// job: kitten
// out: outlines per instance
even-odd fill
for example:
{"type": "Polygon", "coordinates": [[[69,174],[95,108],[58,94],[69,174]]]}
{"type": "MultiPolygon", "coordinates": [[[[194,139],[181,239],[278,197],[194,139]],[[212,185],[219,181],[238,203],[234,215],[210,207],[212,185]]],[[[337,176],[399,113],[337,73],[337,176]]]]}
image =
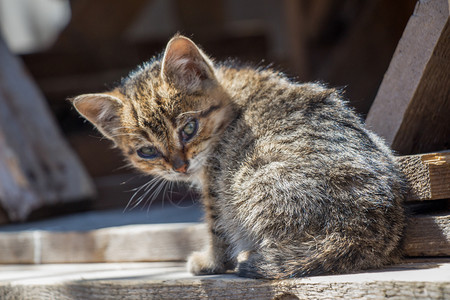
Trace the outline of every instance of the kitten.
{"type": "Polygon", "coordinates": [[[215,63],[188,38],[176,34],[169,42],[163,55],[143,65],[124,79],[116,89],[106,93],[81,95],[72,100],[76,109],[119,147],[134,166],[146,173],[169,180],[193,183],[200,189],[210,235],[210,245],[205,251],[192,253],[188,261],[188,269],[194,274],[214,274],[235,270],[239,276],[257,278],[285,278],[332,273],[341,273],[381,266],[392,262],[400,256],[399,245],[404,227],[403,200],[406,188],[404,180],[395,166],[391,152],[381,139],[366,129],[360,120],[346,104],[339,92],[316,83],[295,83],[274,70],[215,63]]]}

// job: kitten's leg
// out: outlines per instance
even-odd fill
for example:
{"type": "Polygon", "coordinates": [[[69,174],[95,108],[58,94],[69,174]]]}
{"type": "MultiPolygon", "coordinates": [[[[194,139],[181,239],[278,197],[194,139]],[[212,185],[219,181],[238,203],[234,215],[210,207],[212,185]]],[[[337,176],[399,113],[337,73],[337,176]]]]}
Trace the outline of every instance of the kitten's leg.
{"type": "Polygon", "coordinates": [[[192,253],[188,259],[187,267],[190,272],[195,275],[199,275],[216,274],[225,273],[226,270],[234,267],[229,263],[226,256],[226,252],[228,245],[220,238],[211,233],[211,241],[207,248],[203,250],[192,253]]]}
{"type": "Polygon", "coordinates": [[[205,196],[202,198],[205,208],[205,214],[210,236],[210,242],[206,249],[192,253],[188,259],[187,267],[189,271],[195,275],[203,275],[224,273],[226,270],[234,268],[234,262],[229,259],[227,255],[227,252],[229,245],[224,239],[222,234],[218,231],[216,225],[217,215],[214,208],[213,199],[210,195],[205,196]]]}

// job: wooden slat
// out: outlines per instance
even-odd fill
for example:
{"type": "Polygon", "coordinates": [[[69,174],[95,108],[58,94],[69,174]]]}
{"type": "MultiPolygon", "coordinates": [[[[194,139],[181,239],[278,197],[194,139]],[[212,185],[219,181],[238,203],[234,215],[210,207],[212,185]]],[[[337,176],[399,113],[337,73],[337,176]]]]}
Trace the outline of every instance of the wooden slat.
{"type": "Polygon", "coordinates": [[[7,214],[10,221],[24,221],[32,211],[45,206],[78,201],[93,197],[94,193],[93,184],[79,161],[62,136],[52,116],[41,93],[27,73],[19,59],[10,53],[5,43],[0,39],[0,203],[7,214]]]}
{"type": "Polygon", "coordinates": [[[415,261],[377,271],[361,272],[355,274],[323,276],[274,281],[239,278],[234,275],[192,276],[185,271],[183,265],[174,263],[106,264],[27,266],[0,266],[0,299],[173,299],[273,299],[277,300],[318,299],[448,299],[450,295],[450,260],[424,262],[415,261]]]}
{"type": "MultiPolygon", "coordinates": [[[[193,251],[202,249],[207,244],[207,232],[206,225],[198,223],[177,223],[175,224],[143,225],[132,225],[100,229],[83,232],[60,232],[42,231],[4,232],[0,233],[0,263],[70,263],[93,262],[121,262],[144,261],[183,261],[193,251]]],[[[406,231],[404,248],[406,256],[450,256],[450,214],[440,215],[414,216],[409,223],[406,231]]]]}
{"type": "Polygon", "coordinates": [[[6,232],[0,233],[0,263],[64,263],[97,262],[121,262],[144,261],[176,261],[185,260],[192,251],[199,250],[206,245],[207,230],[204,224],[186,223],[176,223],[172,224],[142,225],[132,225],[100,229],[82,232],[63,232],[41,231],[6,232]]]}
{"type": "Polygon", "coordinates": [[[445,199],[450,198],[450,151],[445,152],[424,154],[419,155],[401,156],[396,158],[400,168],[405,175],[411,188],[410,194],[408,196],[407,201],[445,199]]]}
{"type": "Polygon", "coordinates": [[[394,150],[401,154],[413,154],[448,149],[450,141],[450,43],[450,33],[449,4],[448,0],[419,0],[400,41],[366,120],[367,126],[385,138],[394,150]]]}
{"type": "Polygon", "coordinates": [[[413,257],[418,256],[450,256],[450,214],[443,214],[441,215],[436,215],[432,217],[425,215],[421,215],[410,218],[408,225],[406,229],[404,244],[404,249],[405,255],[413,257]]]}

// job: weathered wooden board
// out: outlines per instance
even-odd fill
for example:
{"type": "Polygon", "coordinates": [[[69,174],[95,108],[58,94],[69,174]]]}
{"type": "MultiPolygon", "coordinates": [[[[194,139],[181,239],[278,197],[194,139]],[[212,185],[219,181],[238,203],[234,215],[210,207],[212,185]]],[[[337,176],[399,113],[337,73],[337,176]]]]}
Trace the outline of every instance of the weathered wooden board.
{"type": "Polygon", "coordinates": [[[0,203],[11,221],[24,221],[32,210],[48,205],[71,202],[93,197],[94,193],[93,185],[84,169],[75,155],[66,143],[45,103],[45,99],[27,73],[20,61],[10,53],[4,42],[0,38],[0,203]]]}
{"type": "Polygon", "coordinates": [[[204,224],[188,223],[175,223],[171,224],[133,225],[106,228],[82,232],[73,232],[31,231],[0,233],[0,263],[65,263],[88,262],[120,262],[143,261],[178,261],[185,260],[192,251],[201,249],[207,243],[207,231],[204,224]]]}
{"type": "Polygon", "coordinates": [[[435,215],[432,217],[424,215],[419,215],[409,219],[408,225],[406,229],[404,244],[404,249],[405,255],[413,257],[420,256],[450,256],[450,215],[448,214],[435,215]]]}
{"type": "Polygon", "coordinates": [[[409,183],[411,190],[406,201],[445,199],[450,198],[450,151],[445,152],[424,154],[419,155],[401,156],[396,158],[400,168],[405,175],[409,183]]]}
{"type": "MultiPolygon", "coordinates": [[[[0,232],[0,263],[6,264],[25,263],[70,263],[93,262],[122,262],[145,261],[183,261],[193,251],[202,249],[208,242],[206,225],[199,223],[175,223],[171,224],[133,225],[106,228],[81,232],[60,232],[36,230],[17,232],[0,232]]],[[[406,230],[404,246],[406,256],[450,256],[450,214],[441,214],[440,215],[414,216],[410,221],[406,230]]]]}
{"type": "Polygon", "coordinates": [[[448,0],[419,0],[415,10],[409,21],[392,59],[366,120],[367,126],[385,138],[394,150],[401,154],[414,154],[448,149],[450,141],[450,39],[449,4],[448,0]]]}
{"type": "MultiPolygon", "coordinates": [[[[333,86],[345,86],[345,93],[353,107],[362,114],[367,115],[385,73],[390,63],[391,59],[405,27],[413,11],[417,0],[385,0],[352,2],[351,14],[347,6],[339,2],[330,0],[330,10],[323,20],[329,22],[328,28],[335,31],[324,44],[331,43],[335,47],[322,49],[326,55],[319,60],[324,60],[323,64],[316,59],[312,64],[320,66],[319,72],[315,74],[314,80],[319,79],[329,83],[333,86]],[[342,25],[336,26],[337,19],[342,25]]],[[[313,3],[325,1],[313,1],[303,0],[310,7],[313,3]]]]}
{"type": "Polygon", "coordinates": [[[183,265],[179,263],[104,264],[58,265],[0,266],[0,299],[88,299],[260,299],[370,299],[448,299],[450,295],[450,260],[433,261],[433,262],[414,261],[380,270],[344,275],[321,276],[277,281],[245,279],[237,277],[231,274],[207,276],[192,276],[185,271],[183,265]]]}

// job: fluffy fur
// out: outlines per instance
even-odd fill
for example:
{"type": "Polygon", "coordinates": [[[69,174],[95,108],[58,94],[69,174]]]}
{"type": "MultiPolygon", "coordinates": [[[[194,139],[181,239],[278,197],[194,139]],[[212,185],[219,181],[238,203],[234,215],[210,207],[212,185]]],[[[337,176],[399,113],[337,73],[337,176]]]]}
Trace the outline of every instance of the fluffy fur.
{"type": "Polygon", "coordinates": [[[102,94],[82,95],[72,100],[76,109],[117,145],[134,166],[146,173],[169,180],[192,182],[200,189],[211,236],[210,246],[202,252],[193,253],[188,262],[188,269],[195,274],[212,274],[235,270],[239,276],[258,278],[284,278],[331,273],[340,273],[383,266],[399,257],[399,245],[404,227],[402,202],[406,189],[404,180],[394,164],[391,152],[381,139],[366,129],[361,121],[347,105],[338,91],[316,83],[295,83],[273,70],[214,63],[190,40],[182,36],[175,36],[168,44],[163,56],[153,59],[125,78],[115,90],[102,94]],[[186,124],[197,125],[195,135],[186,137],[186,124]],[[148,151],[149,147],[158,154],[154,157],[142,157],[142,149],[148,151]]]}

